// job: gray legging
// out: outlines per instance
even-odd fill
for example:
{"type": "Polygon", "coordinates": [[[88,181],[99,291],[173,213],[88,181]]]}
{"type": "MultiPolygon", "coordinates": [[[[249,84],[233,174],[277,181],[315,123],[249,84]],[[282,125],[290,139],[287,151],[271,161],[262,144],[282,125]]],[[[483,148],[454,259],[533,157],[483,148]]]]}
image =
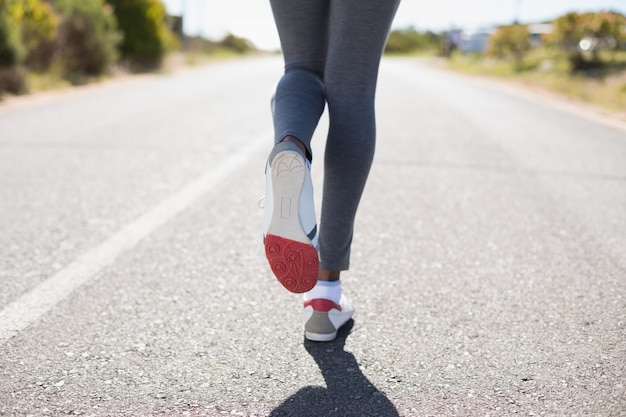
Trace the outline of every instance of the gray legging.
{"type": "Polygon", "coordinates": [[[379,64],[393,18],[400,0],[270,0],[282,47],[285,63],[285,73],[278,84],[273,103],[275,142],[279,142],[289,134],[302,141],[308,149],[308,157],[312,159],[310,141],[326,104],[328,103],[330,126],[326,143],[324,181],[319,241],[321,268],[333,271],[348,270],[355,216],[373,159],[376,138],[375,107],[374,103],[379,64]]]}

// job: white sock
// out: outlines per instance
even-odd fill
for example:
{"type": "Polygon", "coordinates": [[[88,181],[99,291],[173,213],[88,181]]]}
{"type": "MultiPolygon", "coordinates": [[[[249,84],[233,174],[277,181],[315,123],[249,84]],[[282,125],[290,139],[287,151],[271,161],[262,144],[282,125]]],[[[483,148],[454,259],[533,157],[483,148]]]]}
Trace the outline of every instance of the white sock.
{"type": "Polygon", "coordinates": [[[304,299],[305,301],[322,298],[327,299],[339,304],[341,299],[342,293],[341,280],[333,281],[323,281],[319,280],[314,288],[304,294],[304,299]]]}

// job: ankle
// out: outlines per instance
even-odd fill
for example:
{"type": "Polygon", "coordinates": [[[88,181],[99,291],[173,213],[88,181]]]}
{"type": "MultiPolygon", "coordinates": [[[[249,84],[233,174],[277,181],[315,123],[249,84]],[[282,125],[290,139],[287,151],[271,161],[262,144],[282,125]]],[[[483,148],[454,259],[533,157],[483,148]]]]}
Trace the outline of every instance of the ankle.
{"type": "Polygon", "coordinates": [[[341,271],[333,271],[324,269],[320,269],[318,276],[318,281],[336,281],[340,280],[340,275],[341,271]]]}
{"type": "Polygon", "coordinates": [[[309,157],[309,153],[306,146],[305,145],[302,141],[295,137],[290,135],[286,135],[280,142],[290,142],[295,144],[307,158],[309,157]]]}
{"type": "Polygon", "coordinates": [[[339,304],[341,300],[342,294],[342,287],[340,281],[318,281],[314,288],[309,291],[305,293],[303,297],[305,301],[316,299],[323,299],[330,300],[335,303],[339,304]]]}

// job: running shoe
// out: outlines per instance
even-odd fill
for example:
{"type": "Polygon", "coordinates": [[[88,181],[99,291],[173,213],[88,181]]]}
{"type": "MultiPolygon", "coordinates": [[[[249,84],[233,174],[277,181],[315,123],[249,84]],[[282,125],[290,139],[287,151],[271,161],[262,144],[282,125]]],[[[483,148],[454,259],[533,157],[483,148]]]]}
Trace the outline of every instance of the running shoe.
{"type": "Polygon", "coordinates": [[[304,301],[304,305],[303,318],[305,330],[305,338],[312,341],[316,341],[325,342],[334,340],[337,336],[337,330],[352,318],[354,310],[346,297],[342,295],[339,305],[331,300],[321,298],[304,301]]]}
{"type": "Polygon", "coordinates": [[[264,241],[266,257],[273,273],[282,285],[288,290],[295,293],[305,293],[315,286],[319,270],[319,259],[317,249],[317,228],[311,176],[309,162],[296,145],[290,142],[281,142],[275,146],[268,160],[266,171],[265,223],[264,241]]]}

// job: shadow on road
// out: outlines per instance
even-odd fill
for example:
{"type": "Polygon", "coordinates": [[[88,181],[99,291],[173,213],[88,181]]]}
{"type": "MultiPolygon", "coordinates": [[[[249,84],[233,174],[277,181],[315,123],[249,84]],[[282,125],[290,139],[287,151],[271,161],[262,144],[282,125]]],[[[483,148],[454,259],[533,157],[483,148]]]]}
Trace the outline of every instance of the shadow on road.
{"type": "Polygon", "coordinates": [[[366,416],[399,417],[398,412],[389,399],[373,385],[361,371],[354,355],[344,350],[346,340],[354,324],[353,319],[340,329],[338,336],[333,342],[319,343],[305,340],[304,345],[306,349],[316,362],[322,372],[327,388],[316,386],[304,387],[287,399],[269,415],[272,417],[297,416],[325,417],[330,416],[366,416]]]}

